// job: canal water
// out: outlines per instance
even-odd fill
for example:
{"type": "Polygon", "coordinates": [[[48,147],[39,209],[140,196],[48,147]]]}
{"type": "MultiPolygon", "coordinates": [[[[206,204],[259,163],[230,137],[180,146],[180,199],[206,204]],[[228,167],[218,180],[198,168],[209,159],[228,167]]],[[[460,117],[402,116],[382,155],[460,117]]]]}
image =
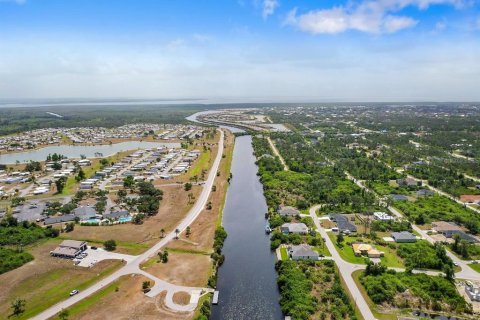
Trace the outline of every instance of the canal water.
{"type": "Polygon", "coordinates": [[[211,319],[216,320],[231,319],[244,320],[275,320],[284,318],[278,302],[280,298],[276,282],[275,254],[270,251],[270,244],[269,237],[265,233],[266,221],[264,217],[267,207],[263,192],[262,186],[257,175],[257,168],[251,142],[251,136],[236,137],[232,165],[233,178],[227,194],[223,218],[223,224],[228,234],[223,249],[226,260],[219,270],[217,288],[219,292],[219,305],[213,306],[211,319]]]}

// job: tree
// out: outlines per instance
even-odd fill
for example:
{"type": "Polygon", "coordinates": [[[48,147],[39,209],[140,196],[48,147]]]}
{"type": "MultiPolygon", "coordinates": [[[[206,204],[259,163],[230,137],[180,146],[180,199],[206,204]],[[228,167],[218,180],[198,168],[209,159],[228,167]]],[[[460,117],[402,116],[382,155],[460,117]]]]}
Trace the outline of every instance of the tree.
{"type": "Polygon", "coordinates": [[[71,223],[67,223],[65,226],[65,232],[70,232],[74,230],[75,224],[74,222],[69,222],[71,223]]]}
{"type": "Polygon", "coordinates": [[[186,191],[190,191],[192,188],[192,183],[187,182],[186,184],[185,182],[184,189],[186,191]]]}
{"type": "Polygon", "coordinates": [[[191,232],[190,226],[187,226],[186,231],[186,237],[188,238],[190,236],[191,232]]]}
{"type": "Polygon", "coordinates": [[[339,233],[337,237],[337,241],[336,241],[338,246],[342,246],[342,245],[344,241],[344,237],[342,233],[339,233]]]}
{"type": "Polygon", "coordinates": [[[117,195],[120,199],[122,199],[126,197],[127,195],[127,194],[126,190],[122,189],[120,190],[118,190],[117,195]]]}
{"type": "Polygon", "coordinates": [[[454,270],[451,265],[445,264],[444,267],[445,278],[449,281],[452,282],[454,281],[454,275],[455,277],[454,270]]]}
{"type": "Polygon", "coordinates": [[[101,215],[103,214],[106,206],[106,202],[104,201],[97,201],[95,205],[95,209],[98,214],[101,215]]]}
{"type": "Polygon", "coordinates": [[[75,176],[76,181],[79,181],[77,182],[84,180],[86,177],[86,175],[82,168],[80,168],[80,169],[76,177],[75,176]]]}
{"type": "Polygon", "coordinates": [[[167,263],[168,261],[168,255],[169,255],[167,250],[166,249],[163,253],[159,253],[160,259],[162,263],[167,263]]]}
{"type": "Polygon", "coordinates": [[[10,317],[13,316],[18,316],[24,313],[25,312],[25,308],[26,302],[24,299],[16,298],[11,304],[12,313],[11,313],[10,317]]]}
{"type": "Polygon", "coordinates": [[[102,165],[102,168],[109,165],[109,163],[108,159],[102,158],[100,161],[101,167],[102,165]]]}
{"type": "Polygon", "coordinates": [[[62,164],[58,162],[54,162],[52,165],[52,168],[55,170],[61,170],[62,168],[62,164]]]}
{"type": "Polygon", "coordinates": [[[124,188],[132,188],[134,186],[135,182],[133,176],[128,176],[124,178],[123,183],[124,188]]]}
{"type": "Polygon", "coordinates": [[[55,184],[57,189],[57,193],[62,193],[64,188],[66,184],[67,178],[65,177],[61,177],[55,181],[55,184]]]}
{"type": "Polygon", "coordinates": [[[145,219],[145,215],[140,213],[133,216],[132,221],[133,223],[139,225],[137,224],[142,224],[144,219],[145,219]]]}
{"type": "Polygon", "coordinates": [[[27,200],[23,197],[15,197],[11,199],[11,205],[14,207],[18,206],[18,205],[22,204],[27,200]]]}
{"type": "Polygon", "coordinates": [[[175,234],[176,234],[175,238],[178,239],[179,237],[178,236],[180,232],[180,230],[179,229],[175,229],[175,234]]]}
{"type": "Polygon", "coordinates": [[[142,284],[142,290],[145,292],[149,291],[151,284],[151,282],[149,281],[144,281],[142,284]]]}
{"type": "Polygon", "coordinates": [[[70,313],[67,309],[63,309],[59,312],[58,316],[60,320],[67,320],[69,317],[70,313]]]}
{"type": "Polygon", "coordinates": [[[113,239],[109,240],[108,240],[104,242],[104,246],[105,250],[109,251],[113,251],[115,250],[117,245],[115,240],[111,240],[113,239]]]}
{"type": "Polygon", "coordinates": [[[25,171],[27,171],[31,173],[35,171],[41,171],[41,166],[40,162],[36,161],[32,161],[28,163],[25,168],[25,171]]]}
{"type": "Polygon", "coordinates": [[[159,237],[164,238],[165,233],[165,229],[162,228],[160,231],[161,235],[161,236],[159,237]]]}

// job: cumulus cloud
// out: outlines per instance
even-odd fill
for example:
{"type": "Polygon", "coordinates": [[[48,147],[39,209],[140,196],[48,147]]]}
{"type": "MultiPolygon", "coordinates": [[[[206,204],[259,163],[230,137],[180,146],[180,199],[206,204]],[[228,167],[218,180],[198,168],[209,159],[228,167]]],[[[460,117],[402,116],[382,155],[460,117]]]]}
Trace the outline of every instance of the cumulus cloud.
{"type": "Polygon", "coordinates": [[[264,0],[262,5],[263,9],[262,12],[262,16],[265,20],[269,16],[273,14],[278,6],[279,6],[279,2],[276,0],[264,0]]]}
{"type": "Polygon", "coordinates": [[[345,5],[324,9],[313,10],[302,14],[297,14],[297,8],[295,8],[288,13],[286,18],[283,24],[295,26],[302,31],[314,34],[328,33],[332,34],[344,32],[348,30],[355,30],[370,33],[391,33],[415,26],[419,21],[407,16],[398,15],[398,12],[407,7],[411,6],[416,7],[421,10],[427,10],[431,5],[444,4],[448,4],[459,8],[463,6],[463,0],[380,0],[376,1],[370,0],[366,0],[359,3],[351,2],[345,5]]]}

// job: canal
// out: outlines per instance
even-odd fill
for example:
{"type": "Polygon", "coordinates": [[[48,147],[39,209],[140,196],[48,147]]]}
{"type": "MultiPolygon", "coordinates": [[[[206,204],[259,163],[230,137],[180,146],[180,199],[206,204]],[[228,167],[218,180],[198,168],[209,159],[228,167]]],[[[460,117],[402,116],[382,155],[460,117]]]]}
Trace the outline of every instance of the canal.
{"type": "Polygon", "coordinates": [[[276,282],[275,254],[270,251],[270,243],[269,238],[265,233],[266,222],[264,215],[267,210],[267,206],[263,193],[262,186],[257,175],[257,168],[253,152],[251,136],[236,137],[232,165],[233,178],[227,194],[223,218],[223,224],[228,234],[223,249],[226,260],[219,270],[217,288],[219,292],[219,305],[213,306],[211,320],[232,319],[250,319],[275,320],[284,318],[278,302],[280,298],[276,282]]]}

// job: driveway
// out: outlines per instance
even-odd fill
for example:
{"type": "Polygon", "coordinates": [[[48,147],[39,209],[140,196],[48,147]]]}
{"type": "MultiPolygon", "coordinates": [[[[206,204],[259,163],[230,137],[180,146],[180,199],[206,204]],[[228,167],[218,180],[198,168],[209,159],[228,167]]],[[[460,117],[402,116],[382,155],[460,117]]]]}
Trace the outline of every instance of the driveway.
{"type": "Polygon", "coordinates": [[[80,260],[78,266],[83,267],[90,267],[103,260],[122,260],[127,262],[127,263],[132,261],[137,257],[135,256],[129,255],[112,252],[107,251],[102,248],[99,248],[95,250],[89,248],[84,252],[88,254],[86,257],[80,260]]]}

